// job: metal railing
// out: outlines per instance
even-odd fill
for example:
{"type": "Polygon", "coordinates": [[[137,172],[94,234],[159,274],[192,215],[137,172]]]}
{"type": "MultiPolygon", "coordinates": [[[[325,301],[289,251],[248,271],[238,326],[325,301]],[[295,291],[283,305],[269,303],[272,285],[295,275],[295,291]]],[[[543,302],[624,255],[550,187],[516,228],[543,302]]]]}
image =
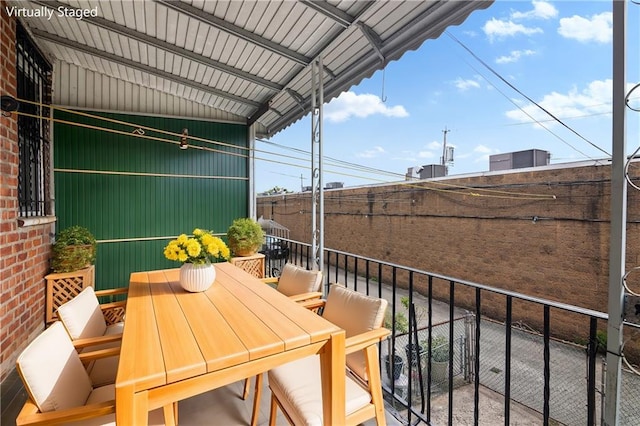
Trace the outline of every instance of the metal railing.
{"type": "MultiPolygon", "coordinates": [[[[384,397],[405,424],[453,424],[454,410],[458,419],[463,411],[468,411],[469,424],[486,424],[485,409],[481,414],[481,389],[490,391],[503,402],[499,415],[506,425],[519,420],[511,416],[514,403],[532,410],[542,424],[594,425],[601,423],[604,369],[599,328],[605,328],[607,317],[604,313],[530,296],[345,252],[325,248],[325,290],[333,283],[338,282],[366,294],[387,299],[389,303],[387,328],[391,329],[391,338],[379,347],[384,397]],[[576,329],[585,331],[584,338],[577,333],[573,342],[556,340],[552,320],[552,311],[554,320],[570,314],[579,325],[576,329]],[[446,372],[436,372],[435,353],[445,341],[446,372]],[[456,402],[454,393],[463,388],[472,393],[472,406],[456,402]],[[533,330],[519,319],[523,310],[527,310],[528,322],[535,311],[533,323],[540,324],[539,330],[533,330]]],[[[313,265],[310,245],[301,242],[283,239],[288,251],[287,261],[309,268],[313,265]]],[[[640,396],[630,392],[620,414],[621,424],[635,424],[640,416],[640,396]]],[[[623,378],[623,388],[640,389],[640,378],[630,373],[623,378]]],[[[267,259],[267,268],[277,270],[282,259],[267,259]]]]}

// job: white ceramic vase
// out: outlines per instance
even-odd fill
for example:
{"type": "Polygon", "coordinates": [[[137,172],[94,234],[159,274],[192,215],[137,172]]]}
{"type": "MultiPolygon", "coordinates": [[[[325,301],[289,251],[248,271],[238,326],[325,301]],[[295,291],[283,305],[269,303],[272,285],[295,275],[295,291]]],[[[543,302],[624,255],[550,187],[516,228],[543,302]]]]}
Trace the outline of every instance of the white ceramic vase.
{"type": "Polygon", "coordinates": [[[211,263],[201,264],[184,263],[180,269],[180,283],[183,289],[190,292],[201,292],[207,290],[214,283],[216,276],[215,266],[211,263]]]}

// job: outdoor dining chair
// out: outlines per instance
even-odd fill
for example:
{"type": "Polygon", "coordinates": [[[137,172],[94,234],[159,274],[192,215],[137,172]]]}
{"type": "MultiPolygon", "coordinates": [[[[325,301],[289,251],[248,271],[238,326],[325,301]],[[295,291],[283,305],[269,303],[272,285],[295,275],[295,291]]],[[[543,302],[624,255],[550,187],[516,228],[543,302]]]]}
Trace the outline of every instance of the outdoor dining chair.
{"type": "MultiPolygon", "coordinates": [[[[346,374],[345,393],[346,423],[354,425],[359,424],[369,419],[375,418],[378,425],[386,425],[379,364],[378,344],[388,336],[389,331],[382,327],[387,304],[386,300],[364,295],[338,284],[331,285],[326,301],[319,301],[323,306],[322,317],[345,330],[346,374]]],[[[279,407],[289,422],[294,425],[323,425],[323,410],[320,360],[317,354],[274,368],[268,372],[268,381],[272,396],[270,414],[270,426],[275,425],[277,407],[279,407]]]]}
{"type": "MultiPolygon", "coordinates": [[[[280,277],[262,279],[262,281],[268,284],[276,284],[276,290],[281,293],[287,296],[292,300],[301,303],[305,303],[314,300],[319,300],[323,294],[319,291],[322,283],[323,271],[311,271],[295,265],[291,263],[286,263],[280,277]]],[[[256,376],[251,426],[255,426],[257,422],[263,380],[261,374],[256,376]]],[[[245,379],[243,395],[243,399],[247,399],[250,389],[250,379],[245,379]]]]}
{"type": "Polygon", "coordinates": [[[322,297],[320,290],[322,282],[322,271],[311,271],[295,265],[291,263],[286,263],[282,270],[280,277],[275,277],[265,278],[261,280],[268,284],[275,284],[277,291],[287,296],[291,299],[298,302],[314,299],[318,299],[322,297]]]}
{"type": "MultiPolygon", "coordinates": [[[[115,388],[113,384],[94,388],[82,361],[107,354],[113,354],[119,351],[117,347],[95,352],[78,354],[61,322],[56,322],[38,336],[25,348],[16,361],[16,366],[28,395],[28,399],[16,419],[16,426],[35,424],[58,424],[74,422],[85,425],[115,425],[115,388]]],[[[149,425],[162,425],[164,422],[162,410],[158,409],[149,412],[149,425]]]]}
{"type": "MultiPolygon", "coordinates": [[[[58,316],[66,329],[76,348],[80,351],[94,351],[99,349],[108,348],[120,345],[124,323],[120,322],[108,325],[103,312],[103,307],[99,302],[97,294],[92,287],[87,287],[74,298],[60,306],[57,310],[58,316]]],[[[87,366],[87,370],[94,385],[98,386],[115,382],[119,359],[118,355],[90,362],[87,366]]],[[[115,305],[124,310],[125,301],[108,303],[106,309],[112,309],[115,305]]],[[[99,293],[104,294],[104,290],[99,293]]]]}

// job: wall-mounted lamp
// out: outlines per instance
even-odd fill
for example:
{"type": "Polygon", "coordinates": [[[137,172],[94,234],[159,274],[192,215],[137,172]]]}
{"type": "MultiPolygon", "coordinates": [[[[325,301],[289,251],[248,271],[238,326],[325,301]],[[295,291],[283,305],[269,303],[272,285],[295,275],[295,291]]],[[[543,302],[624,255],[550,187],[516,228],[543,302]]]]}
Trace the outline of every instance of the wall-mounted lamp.
{"type": "Polygon", "coordinates": [[[5,113],[9,113],[13,112],[17,110],[19,106],[19,102],[13,97],[8,95],[2,95],[0,98],[0,110],[3,112],[3,115],[7,116],[10,114],[4,114],[5,113]]]}
{"type": "Polygon", "coordinates": [[[180,149],[184,150],[188,148],[187,138],[188,136],[188,129],[186,128],[184,128],[182,132],[182,136],[180,138],[180,149]]]}

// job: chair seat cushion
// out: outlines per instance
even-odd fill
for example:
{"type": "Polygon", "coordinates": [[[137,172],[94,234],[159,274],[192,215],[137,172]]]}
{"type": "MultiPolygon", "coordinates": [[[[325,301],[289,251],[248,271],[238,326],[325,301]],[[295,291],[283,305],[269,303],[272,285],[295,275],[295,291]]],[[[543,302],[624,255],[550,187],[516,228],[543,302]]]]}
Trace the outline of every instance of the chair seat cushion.
{"type": "Polygon", "coordinates": [[[296,266],[288,262],[284,267],[281,275],[278,281],[277,290],[281,293],[287,296],[291,296],[304,293],[317,292],[321,284],[322,275],[320,271],[310,271],[296,266]]]}
{"type": "Polygon", "coordinates": [[[58,308],[57,312],[69,334],[73,340],[84,338],[102,336],[106,333],[107,326],[96,295],[92,287],[87,287],[71,300],[65,303],[58,308]]]}
{"type": "MultiPolygon", "coordinates": [[[[93,386],[101,386],[114,383],[116,377],[119,360],[119,356],[113,356],[99,359],[91,362],[87,367],[87,370],[91,379],[93,386]]],[[[115,342],[107,343],[100,345],[90,346],[83,349],[82,352],[89,352],[107,348],[120,346],[121,341],[117,341],[115,342]]],[[[117,323],[107,327],[105,335],[119,334],[122,333],[123,327],[123,323],[117,323]]]]}
{"type": "Polygon", "coordinates": [[[119,360],[119,356],[113,356],[111,357],[101,358],[91,362],[89,366],[86,367],[93,386],[101,386],[115,383],[119,360]]]}
{"type": "Polygon", "coordinates": [[[123,333],[124,327],[124,322],[120,322],[107,326],[104,335],[108,335],[119,334],[123,333]]]}
{"type": "MultiPolygon", "coordinates": [[[[285,411],[291,418],[296,425],[323,425],[322,387],[321,380],[320,360],[318,354],[282,365],[268,372],[269,387],[278,400],[283,406],[285,411]]],[[[347,375],[346,380],[346,416],[368,405],[371,401],[370,394],[347,375]]]]}
{"type": "MultiPolygon", "coordinates": [[[[115,399],[115,385],[108,385],[100,387],[94,389],[88,397],[87,404],[101,403],[115,399]]],[[[115,414],[111,414],[82,421],[82,426],[116,426],[115,414]]],[[[160,426],[165,424],[162,409],[157,409],[149,412],[149,426],[160,426]]]]}

